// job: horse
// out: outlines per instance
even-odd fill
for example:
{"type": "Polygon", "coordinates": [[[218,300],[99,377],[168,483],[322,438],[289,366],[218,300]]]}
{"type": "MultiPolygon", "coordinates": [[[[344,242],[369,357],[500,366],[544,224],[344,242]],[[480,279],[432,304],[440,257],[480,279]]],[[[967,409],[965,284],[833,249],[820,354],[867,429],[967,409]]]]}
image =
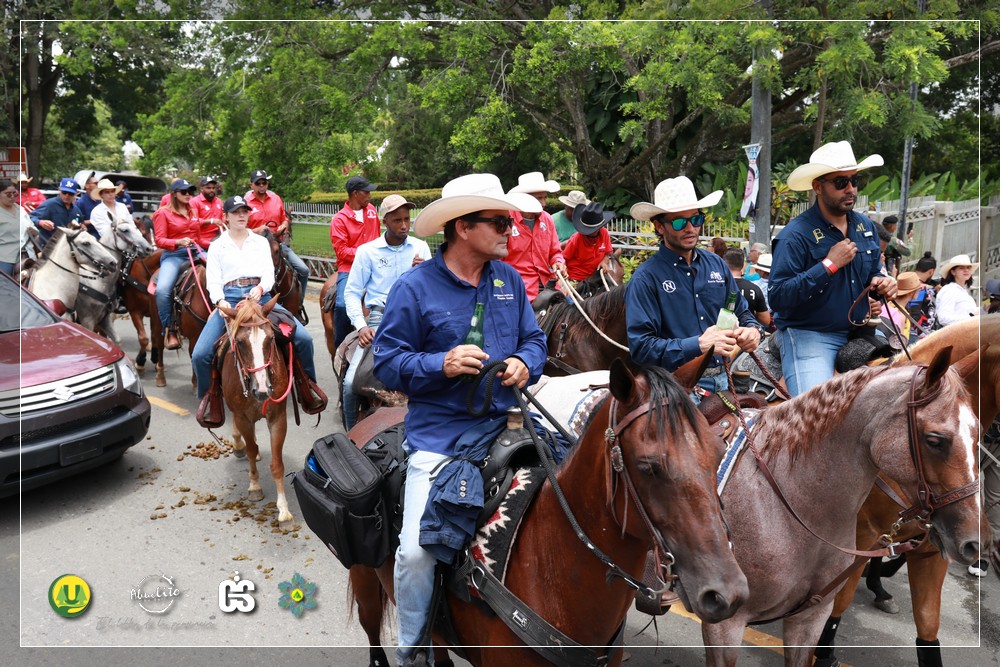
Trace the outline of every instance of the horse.
{"type": "MultiPolygon", "coordinates": [[[[187,274],[183,274],[179,277],[174,294],[177,316],[177,330],[180,337],[187,339],[189,356],[193,353],[193,349],[213,309],[209,301],[205,276],[205,267],[201,264],[195,264],[187,274]]],[[[191,380],[193,390],[197,390],[197,380],[192,368],[191,380]]]]}
{"type": "MultiPolygon", "coordinates": [[[[712,351],[670,375],[665,369],[649,367],[632,374],[620,360],[613,363],[609,374],[610,397],[594,410],[579,442],[554,474],[567,503],[590,543],[586,545],[569,523],[552,484],[546,481],[522,518],[502,584],[525,605],[575,641],[586,646],[606,647],[621,627],[637,591],[609,573],[610,566],[595,557],[595,546],[631,577],[641,576],[651,547],[670,554],[681,600],[705,621],[720,621],[736,613],[745,598],[748,583],[733,559],[715,490],[715,471],[722,457],[722,443],[687,396],[709,361],[712,351]]],[[[448,594],[446,603],[465,659],[477,666],[551,664],[525,644],[492,612],[448,594]]],[[[379,640],[385,605],[393,590],[394,557],[376,569],[356,565],[350,569],[351,598],[358,604],[358,616],[370,642],[370,665],[388,665],[379,640]]],[[[350,431],[357,440],[367,428],[366,419],[350,431]]],[[[607,664],[619,665],[622,655],[611,653],[607,664]]],[[[379,412],[368,420],[379,420],[379,412]]]]}
{"type": "Polygon", "coordinates": [[[149,285],[159,267],[162,250],[157,250],[147,257],[130,259],[121,269],[122,283],[122,299],[138,337],[138,351],[135,361],[136,370],[140,375],[144,373],[148,349],[152,342],[151,360],[154,365],[156,374],[156,385],[160,387],[166,386],[163,356],[162,326],[155,311],[155,297],[149,293],[149,285]],[[147,335],[144,320],[147,316],[150,321],[150,335],[147,335]]]}
{"type": "Polygon", "coordinates": [[[75,313],[81,288],[81,276],[105,277],[114,275],[118,265],[115,256],[88,232],[82,229],[73,229],[58,227],[46,245],[29,278],[28,289],[40,299],[51,302],[62,316],[75,313]]]}
{"type": "Polygon", "coordinates": [[[242,300],[235,308],[221,307],[220,311],[229,318],[226,335],[220,339],[217,354],[222,368],[221,377],[224,400],[232,414],[234,423],[233,437],[235,454],[240,457],[246,456],[249,462],[249,477],[248,500],[257,501],[264,499],[264,493],[260,485],[257,464],[259,449],[255,433],[255,423],[265,417],[270,437],[271,453],[270,469],[276,485],[279,527],[286,530],[292,528],[293,520],[284,491],[284,470],[282,452],[287,430],[287,400],[291,386],[290,372],[276,341],[272,325],[267,317],[278,300],[274,296],[264,307],[250,300],[242,300]]]}
{"type": "Polygon", "coordinates": [[[279,240],[270,229],[266,229],[260,235],[267,240],[270,246],[271,257],[275,273],[275,281],[271,292],[279,297],[278,303],[291,313],[295,314],[304,325],[309,322],[304,307],[304,298],[298,276],[282,251],[279,240]]]}
{"type": "Polygon", "coordinates": [[[880,470],[906,490],[903,497],[922,499],[916,509],[932,527],[930,539],[951,558],[966,563],[974,562],[980,551],[980,513],[975,448],[979,428],[961,377],[950,369],[950,348],[937,353],[929,364],[858,369],[836,377],[795,398],[761,412],[750,434],[760,458],[741,452],[720,495],[738,562],[751,583],[749,599],[731,619],[702,625],[708,666],[735,665],[746,624],[782,619],[785,665],[807,665],[834,602],[830,595],[840,586],[837,572],[846,571],[854,559],[857,516],[880,470]]]}
{"type": "Polygon", "coordinates": [[[321,319],[323,325],[327,349],[331,359],[331,363],[336,373],[336,359],[337,351],[334,344],[335,337],[334,311],[337,292],[337,273],[335,272],[327,278],[320,289],[321,319]]]}
{"type": "MultiPolygon", "coordinates": [[[[972,399],[972,406],[982,424],[990,424],[997,416],[1000,397],[1000,315],[990,315],[954,324],[934,332],[909,348],[914,361],[928,362],[942,347],[951,346],[951,359],[953,363],[972,355],[980,355],[978,364],[967,364],[963,379],[972,399]]],[[[942,665],[938,636],[940,625],[941,591],[949,565],[932,542],[927,541],[905,557],[912,602],[912,612],[917,631],[916,643],[921,665],[942,665]]],[[[872,544],[898,516],[901,507],[876,486],[866,500],[857,518],[857,544],[872,544]]],[[[862,573],[859,568],[848,580],[836,596],[831,616],[828,620],[816,653],[818,667],[832,667],[839,664],[833,653],[833,643],[843,614],[853,601],[862,573]]],[[[881,559],[876,559],[869,567],[868,585],[878,600],[891,601],[892,597],[882,587],[879,575],[881,559]]],[[[917,521],[910,521],[900,528],[896,538],[903,540],[915,538],[925,531],[917,521]]],[[[892,360],[893,365],[903,365],[908,359],[901,353],[892,360]]],[[[894,486],[893,491],[899,496],[902,490],[894,486]]]]}
{"type": "Polygon", "coordinates": [[[564,375],[572,371],[567,368],[583,371],[608,369],[614,359],[626,360],[629,356],[627,344],[627,325],[625,317],[625,285],[617,285],[607,292],[599,293],[583,301],[553,303],[539,323],[547,337],[549,362],[546,366],[546,373],[552,375],[564,375]]]}

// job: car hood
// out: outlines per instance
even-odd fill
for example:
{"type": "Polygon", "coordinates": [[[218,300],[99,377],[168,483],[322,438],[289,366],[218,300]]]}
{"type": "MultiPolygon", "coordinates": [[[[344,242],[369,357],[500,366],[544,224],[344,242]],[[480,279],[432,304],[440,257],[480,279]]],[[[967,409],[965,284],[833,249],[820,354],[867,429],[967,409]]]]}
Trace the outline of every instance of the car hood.
{"type": "Polygon", "coordinates": [[[124,354],[115,344],[76,324],[62,321],[47,326],[0,334],[0,392],[23,386],[32,386],[70,377],[105,366],[121,358],[124,354]]]}

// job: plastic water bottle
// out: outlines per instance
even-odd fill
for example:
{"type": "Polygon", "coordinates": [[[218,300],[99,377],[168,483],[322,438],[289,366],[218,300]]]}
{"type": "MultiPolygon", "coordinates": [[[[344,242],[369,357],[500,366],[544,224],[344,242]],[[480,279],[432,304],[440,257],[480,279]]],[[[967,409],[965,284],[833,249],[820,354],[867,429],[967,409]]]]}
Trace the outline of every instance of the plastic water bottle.
{"type": "Polygon", "coordinates": [[[734,330],[738,325],[738,319],[735,313],[737,294],[736,292],[729,292],[724,308],[720,309],[719,315],[716,323],[716,327],[721,330],[734,330]]]}

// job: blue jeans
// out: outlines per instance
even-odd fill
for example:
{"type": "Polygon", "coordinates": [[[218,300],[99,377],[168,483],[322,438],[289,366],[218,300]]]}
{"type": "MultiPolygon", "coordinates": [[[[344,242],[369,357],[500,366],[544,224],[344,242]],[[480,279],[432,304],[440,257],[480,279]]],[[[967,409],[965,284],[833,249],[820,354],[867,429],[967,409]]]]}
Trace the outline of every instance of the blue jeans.
{"type": "Polygon", "coordinates": [[[8,262],[0,261],[0,270],[8,274],[9,275],[13,275],[14,268],[15,264],[14,262],[8,262]]]}
{"type": "MultiPolygon", "coordinates": [[[[210,385],[211,374],[216,342],[225,331],[226,323],[216,308],[209,317],[192,352],[192,364],[197,380],[197,394],[199,399],[204,396],[210,385]]],[[[293,342],[295,356],[301,361],[303,368],[312,380],[316,382],[316,377],[313,356],[313,342],[304,325],[295,318],[296,324],[293,342]]],[[[224,287],[225,300],[233,307],[249,293],[253,286],[244,287],[224,287]]],[[[266,292],[261,298],[260,303],[266,303],[271,297],[266,292]]],[[[275,309],[287,312],[281,305],[275,305],[275,309]]]]}
{"type": "Polygon", "coordinates": [[[397,663],[400,663],[416,649],[429,619],[430,607],[433,594],[436,559],[419,544],[420,521],[423,515],[433,480],[432,472],[441,467],[441,463],[451,457],[431,452],[411,450],[408,442],[404,442],[404,447],[409,453],[406,475],[404,510],[399,546],[396,552],[394,583],[398,620],[398,634],[397,663]]]}
{"type": "Polygon", "coordinates": [[[302,302],[304,305],[309,275],[309,269],[305,262],[295,254],[289,246],[285,244],[281,244],[281,248],[292,267],[298,276],[301,288],[302,302]]]}
{"type": "MultiPolygon", "coordinates": [[[[708,391],[714,393],[718,393],[729,388],[728,378],[724,371],[717,375],[710,377],[701,377],[696,385],[708,391]]],[[[702,398],[697,392],[692,392],[690,395],[695,405],[700,405],[702,398]]]]}
{"type": "Polygon", "coordinates": [[[339,272],[337,278],[337,292],[334,311],[334,320],[335,334],[334,349],[336,350],[351,331],[353,331],[353,325],[347,314],[344,298],[344,293],[349,272],[339,272]]]}
{"type": "Polygon", "coordinates": [[[172,308],[172,293],[179,274],[183,266],[188,260],[188,254],[186,249],[166,250],[161,255],[155,298],[160,321],[165,331],[170,328],[172,308]]]}
{"type": "Polygon", "coordinates": [[[835,369],[836,356],[840,348],[847,342],[849,332],[818,332],[801,329],[788,328],[777,331],[784,380],[791,396],[797,396],[833,377],[835,369]]]}

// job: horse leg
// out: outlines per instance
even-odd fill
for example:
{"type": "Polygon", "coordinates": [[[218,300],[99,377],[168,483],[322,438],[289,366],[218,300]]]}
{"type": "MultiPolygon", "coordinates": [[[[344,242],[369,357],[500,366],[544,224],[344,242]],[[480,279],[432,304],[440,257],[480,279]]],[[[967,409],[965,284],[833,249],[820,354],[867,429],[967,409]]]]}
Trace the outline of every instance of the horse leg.
{"type": "Polygon", "coordinates": [[[249,475],[250,483],[248,489],[248,500],[257,501],[264,499],[264,494],[259,482],[259,476],[257,468],[257,463],[259,450],[255,435],[254,423],[241,414],[237,414],[234,409],[234,420],[236,427],[245,440],[246,452],[249,463],[249,475]]]}
{"type": "Polygon", "coordinates": [[[940,624],[941,593],[949,562],[939,557],[936,550],[928,553],[910,552],[923,557],[912,557],[907,559],[907,568],[912,602],[913,616],[917,631],[916,643],[919,667],[942,667],[942,659],[938,635],[940,624]]]}
{"type": "Polygon", "coordinates": [[[139,374],[143,374],[145,370],[146,356],[146,352],[150,341],[145,329],[142,313],[137,310],[130,310],[129,315],[138,337],[139,351],[135,360],[136,369],[139,374]]]}
{"type": "Polygon", "coordinates": [[[875,594],[874,605],[879,609],[890,614],[899,614],[899,606],[894,600],[892,595],[886,591],[882,584],[883,573],[885,570],[882,557],[875,557],[870,560],[866,577],[866,587],[875,594]]]}
{"type": "Polygon", "coordinates": [[[703,642],[706,648],[706,667],[736,667],[744,630],[746,626],[742,616],[738,616],[738,620],[731,618],[718,624],[702,623],[703,642]]]}
{"type": "Polygon", "coordinates": [[[782,643],[784,644],[784,659],[786,667],[806,667],[812,664],[813,647],[817,644],[823,626],[823,622],[829,615],[834,605],[832,601],[799,614],[786,618],[783,623],[782,643]]]}
{"type": "Polygon", "coordinates": [[[284,468],[282,456],[283,445],[287,431],[287,415],[284,404],[270,408],[280,412],[272,418],[269,414],[268,422],[271,444],[271,456],[270,469],[276,485],[279,528],[290,530],[293,526],[293,516],[289,509],[284,486],[284,468]]]}
{"type": "Polygon", "coordinates": [[[375,569],[362,566],[355,566],[349,570],[350,596],[357,605],[359,621],[368,638],[370,649],[369,667],[386,667],[390,664],[384,650],[381,645],[381,633],[387,601],[387,595],[383,588],[375,569]]]}
{"type": "Polygon", "coordinates": [[[843,615],[852,603],[863,572],[862,568],[858,567],[851,574],[834,598],[832,613],[828,618],[819,638],[817,646],[814,653],[817,667],[830,667],[840,664],[834,655],[834,641],[843,615]]]}

